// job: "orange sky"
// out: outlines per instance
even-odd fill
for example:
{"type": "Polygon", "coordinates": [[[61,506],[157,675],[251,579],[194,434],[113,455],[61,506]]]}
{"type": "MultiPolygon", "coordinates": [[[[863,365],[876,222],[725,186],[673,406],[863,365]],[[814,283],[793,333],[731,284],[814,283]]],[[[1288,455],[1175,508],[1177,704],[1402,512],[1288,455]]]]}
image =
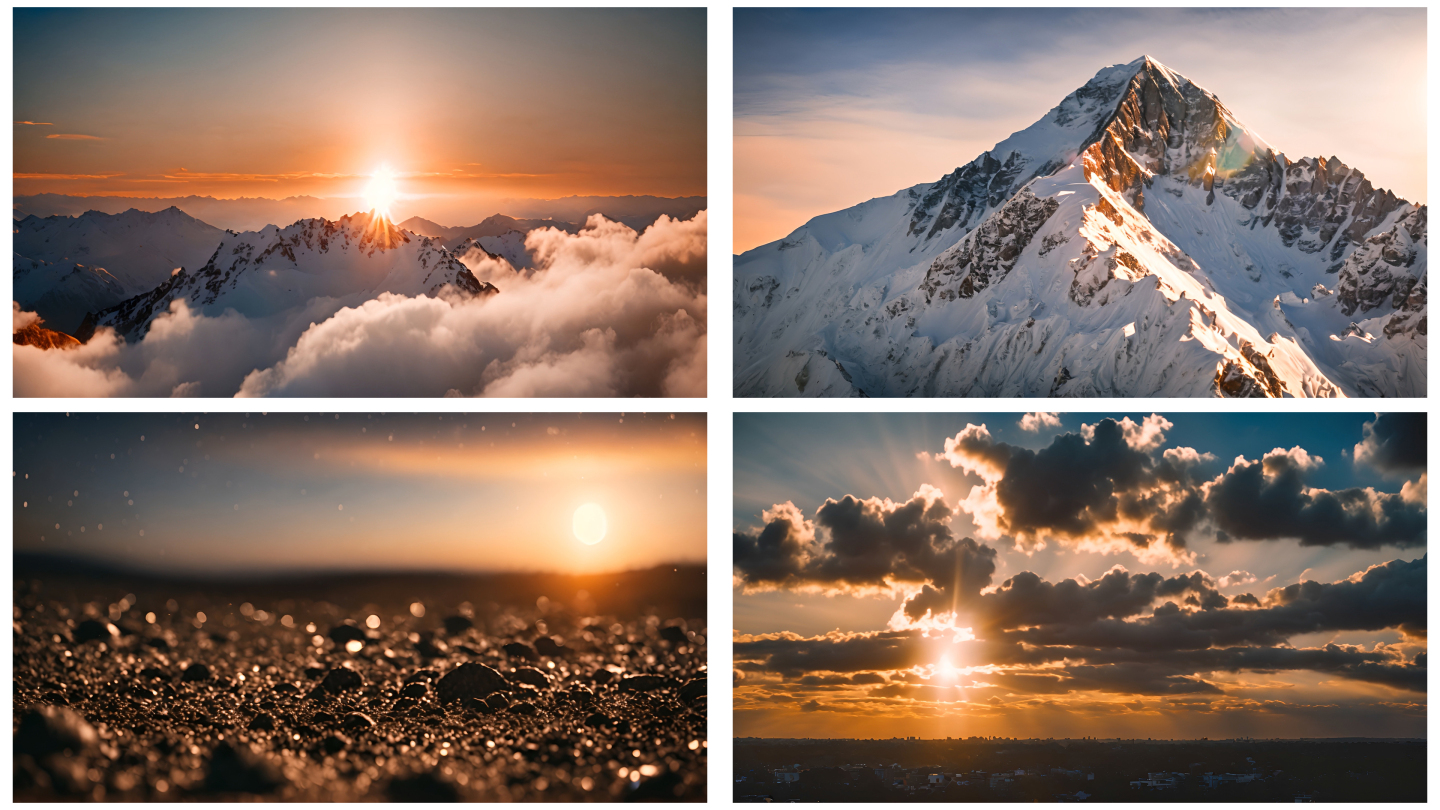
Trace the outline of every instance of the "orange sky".
{"type": "Polygon", "coordinates": [[[701,414],[258,414],[193,415],[140,414],[30,415],[17,430],[15,545],[18,550],[76,555],[138,568],[188,571],[349,569],[590,573],[646,568],[669,562],[702,562],[705,558],[706,422],[701,414]],[[607,536],[593,546],[578,542],[571,522],[578,507],[597,503],[607,516],[607,536]]]}
{"type": "Polygon", "coordinates": [[[16,13],[15,194],[54,193],[137,196],[358,196],[375,168],[387,164],[397,175],[402,196],[527,197],[645,194],[672,196],[705,195],[705,26],[703,10],[25,10],[16,13]]]}

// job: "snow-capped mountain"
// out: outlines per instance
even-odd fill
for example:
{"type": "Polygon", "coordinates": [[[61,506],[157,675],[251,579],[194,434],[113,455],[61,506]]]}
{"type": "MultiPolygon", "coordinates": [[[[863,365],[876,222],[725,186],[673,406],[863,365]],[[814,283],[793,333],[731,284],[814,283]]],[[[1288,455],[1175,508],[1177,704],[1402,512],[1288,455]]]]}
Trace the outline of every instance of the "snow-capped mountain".
{"type": "Polygon", "coordinates": [[[117,215],[91,211],[78,216],[27,217],[14,224],[14,252],[23,257],[53,264],[78,264],[103,268],[132,294],[151,289],[164,282],[176,267],[196,268],[208,259],[223,235],[223,231],[172,207],[153,213],[131,209],[117,215]]]}
{"type": "Polygon", "coordinates": [[[102,310],[163,283],[177,267],[197,267],[208,259],[224,232],[172,208],[154,214],[131,209],[117,215],[91,211],[79,216],[25,217],[14,224],[14,300],[27,310],[36,312],[57,329],[73,333],[88,313],[102,310]]]}
{"type": "Polygon", "coordinates": [[[941,179],[812,220],[785,238],[735,257],[735,393],[744,396],[1293,396],[1424,395],[1426,343],[1426,207],[1398,199],[1334,157],[1290,159],[1249,130],[1214,95],[1148,57],[1105,69],[1031,126],[941,179]]]}
{"type": "Polygon", "coordinates": [[[112,306],[128,297],[125,286],[105,269],[74,263],[57,264],[22,256],[17,253],[14,257],[13,286],[13,300],[25,310],[35,312],[57,330],[74,334],[89,313],[112,306]]]}
{"type": "Polygon", "coordinates": [[[173,301],[184,299],[191,310],[217,317],[229,309],[249,318],[267,318],[308,306],[322,317],[387,292],[406,296],[435,295],[446,289],[470,295],[488,295],[499,291],[493,285],[481,282],[437,239],[419,236],[371,214],[360,213],[337,220],[305,219],[284,228],[272,225],[248,233],[225,232],[207,262],[196,270],[182,269],[156,288],[94,315],[78,337],[85,339],[99,326],[110,326],[130,340],[143,336],[155,318],[168,310],[173,301]]]}
{"type": "Polygon", "coordinates": [[[525,245],[526,234],[517,230],[512,230],[498,236],[484,236],[477,238],[467,238],[452,248],[456,256],[465,257],[469,251],[477,249],[494,258],[504,258],[515,270],[525,270],[533,268],[533,259],[525,245]]]}

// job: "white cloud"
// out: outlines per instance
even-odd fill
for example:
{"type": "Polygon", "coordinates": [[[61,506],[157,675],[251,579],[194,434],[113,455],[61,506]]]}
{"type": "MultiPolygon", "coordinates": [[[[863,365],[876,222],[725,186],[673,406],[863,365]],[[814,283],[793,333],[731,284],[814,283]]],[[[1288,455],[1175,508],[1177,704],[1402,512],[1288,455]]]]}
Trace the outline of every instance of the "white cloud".
{"type": "Polygon", "coordinates": [[[231,311],[213,319],[191,312],[182,301],[154,321],[144,340],[128,345],[104,329],[78,350],[61,352],[15,347],[16,395],[250,396],[704,396],[706,385],[706,213],[685,222],[662,217],[642,234],[596,215],[578,235],[547,228],[529,233],[527,247],[535,257],[536,270],[523,274],[477,253],[463,259],[479,279],[497,284],[501,293],[480,299],[451,295],[412,298],[389,294],[330,313],[335,304],[318,299],[282,317],[250,320],[231,311]]]}
{"type": "Polygon", "coordinates": [[[1036,412],[1034,413],[1026,413],[1019,422],[1019,426],[1023,431],[1037,433],[1044,429],[1055,428],[1059,427],[1061,423],[1057,413],[1036,412]]]}

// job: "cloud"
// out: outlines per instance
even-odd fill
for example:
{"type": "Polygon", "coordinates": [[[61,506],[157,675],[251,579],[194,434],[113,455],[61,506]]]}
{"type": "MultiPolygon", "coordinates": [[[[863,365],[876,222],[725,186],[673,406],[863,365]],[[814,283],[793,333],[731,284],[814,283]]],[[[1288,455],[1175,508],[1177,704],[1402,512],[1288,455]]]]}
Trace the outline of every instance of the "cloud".
{"type": "MultiPolygon", "coordinates": [[[[1425,692],[1425,657],[1411,646],[1378,644],[1372,649],[1336,644],[1310,648],[1288,647],[1289,639],[1304,634],[1408,628],[1407,635],[1423,638],[1426,619],[1427,559],[1379,564],[1333,584],[1307,581],[1270,591],[1264,598],[1228,599],[1213,589],[1218,580],[1203,571],[1169,578],[1155,573],[1131,574],[1118,567],[1092,583],[1073,578],[1053,583],[1027,571],[973,600],[961,611],[977,630],[973,641],[931,636],[917,628],[804,637],[789,632],[735,638],[734,660],[753,671],[771,671],[813,686],[859,684],[863,676],[910,684],[941,686],[935,664],[943,658],[982,667],[958,679],[966,690],[991,686],[1022,693],[1105,692],[1115,694],[1223,693],[1225,686],[1205,679],[1218,672],[1309,670],[1416,692],[1425,692]],[[1237,609],[1231,602],[1257,605],[1237,609]]],[[[919,693],[885,686],[869,695],[919,698],[919,693]]]]}
{"type": "Polygon", "coordinates": [[[51,134],[44,136],[48,139],[71,140],[95,141],[106,140],[108,138],[81,134],[51,134]]]}
{"type": "Polygon", "coordinates": [[[763,512],[761,529],[733,533],[734,567],[739,582],[751,589],[776,588],[838,590],[891,590],[901,585],[920,586],[906,603],[905,611],[915,619],[933,613],[952,612],[954,604],[988,586],[996,569],[996,550],[968,538],[955,538],[948,525],[953,514],[939,490],[926,485],[903,504],[880,498],[861,499],[851,495],[824,501],[811,521],[790,501],[763,512]]]}
{"type": "Polygon", "coordinates": [[[705,396],[706,376],[705,212],[687,222],[662,217],[642,234],[596,215],[578,235],[551,229],[530,232],[526,244],[536,256],[536,269],[525,275],[485,256],[465,258],[479,279],[496,283],[501,293],[481,299],[448,294],[416,298],[387,294],[354,306],[338,308],[332,299],[316,299],[276,317],[249,319],[230,310],[218,317],[202,317],[179,300],[154,322],[144,338],[130,345],[103,329],[82,348],[59,354],[22,346],[15,349],[16,395],[161,396],[176,394],[267,396],[705,396]]]}
{"type": "Polygon", "coordinates": [[[82,179],[108,179],[123,176],[123,173],[91,174],[65,174],[43,173],[13,173],[13,179],[69,180],[82,179]]]}
{"type": "Polygon", "coordinates": [[[1370,488],[1351,488],[1333,491],[1305,486],[1306,477],[1324,463],[1297,446],[1288,450],[1276,448],[1255,462],[1239,457],[1228,471],[1206,485],[1206,504],[1221,541],[1297,539],[1302,546],[1325,546],[1342,545],[1357,549],[1373,549],[1388,545],[1404,549],[1426,543],[1426,506],[1403,494],[1382,493],[1370,488]]]}
{"type": "Polygon", "coordinates": [[[1427,454],[1427,413],[1384,413],[1377,415],[1374,421],[1366,422],[1362,429],[1363,439],[1353,447],[1355,463],[1368,465],[1384,474],[1412,475],[1426,470],[1427,454]]]}
{"type": "Polygon", "coordinates": [[[39,126],[54,126],[54,124],[49,122],[18,121],[14,121],[14,125],[39,126]]]}
{"type": "Polygon", "coordinates": [[[1026,413],[1019,422],[1019,427],[1024,431],[1037,433],[1044,429],[1060,427],[1061,421],[1057,413],[1036,412],[1034,413],[1026,413]]]}
{"type": "Polygon", "coordinates": [[[1144,559],[1169,561],[1177,566],[1194,558],[1185,548],[1186,536],[1196,528],[1204,514],[1193,470],[1204,458],[1193,451],[1153,456],[1171,423],[1154,415],[1137,424],[1128,418],[1118,421],[1109,418],[1055,438],[1049,446],[1036,451],[995,441],[984,425],[970,425],[944,443],[945,451],[936,457],[983,479],[985,483],[973,489],[959,507],[971,515],[981,536],[989,540],[1012,535],[1022,549],[1037,550],[1051,539],[1106,553],[1129,551],[1144,559]]]}

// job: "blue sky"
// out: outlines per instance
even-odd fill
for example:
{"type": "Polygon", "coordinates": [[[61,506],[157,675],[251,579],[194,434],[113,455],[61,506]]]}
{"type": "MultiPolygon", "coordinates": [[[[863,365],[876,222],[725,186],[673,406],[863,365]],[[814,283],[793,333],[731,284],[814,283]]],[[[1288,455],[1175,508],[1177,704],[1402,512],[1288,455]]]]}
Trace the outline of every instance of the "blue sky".
{"type": "Polygon", "coordinates": [[[1102,68],[1148,54],[1213,92],[1251,129],[1291,157],[1335,155],[1408,200],[1426,200],[1425,9],[739,9],[735,13],[736,253],[782,236],[812,217],[938,178],[1031,123],[1102,68]]]}

